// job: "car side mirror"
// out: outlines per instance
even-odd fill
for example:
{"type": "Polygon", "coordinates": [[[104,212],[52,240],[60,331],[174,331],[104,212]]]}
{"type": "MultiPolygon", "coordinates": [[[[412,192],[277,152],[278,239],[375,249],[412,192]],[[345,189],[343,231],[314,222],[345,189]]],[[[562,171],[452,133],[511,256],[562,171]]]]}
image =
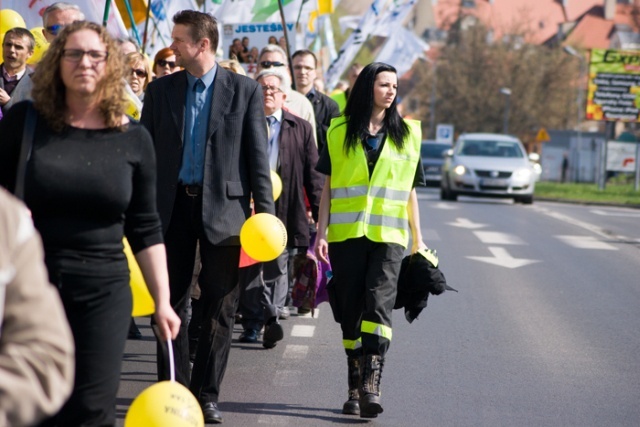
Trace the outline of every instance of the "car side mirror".
{"type": "Polygon", "coordinates": [[[530,153],[528,156],[529,160],[532,162],[536,162],[536,163],[540,161],[540,155],[537,153],[530,153]]]}
{"type": "Polygon", "coordinates": [[[443,152],[442,155],[445,158],[452,157],[453,155],[453,149],[448,149],[443,152]]]}

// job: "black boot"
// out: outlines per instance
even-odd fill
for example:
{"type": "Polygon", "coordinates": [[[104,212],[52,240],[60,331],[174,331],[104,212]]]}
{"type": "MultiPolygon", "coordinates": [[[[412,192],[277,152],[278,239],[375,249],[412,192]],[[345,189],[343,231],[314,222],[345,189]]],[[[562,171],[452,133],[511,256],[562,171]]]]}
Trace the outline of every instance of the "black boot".
{"type": "Polygon", "coordinates": [[[359,396],[360,418],[375,418],[378,414],[384,412],[380,402],[380,384],[381,374],[384,362],[383,357],[378,355],[365,355],[362,370],[362,383],[359,396]]]}
{"type": "Polygon", "coordinates": [[[360,414],[359,397],[359,390],[361,375],[361,368],[362,358],[357,356],[348,356],[348,400],[344,403],[342,411],[343,414],[357,415],[360,414]]]}

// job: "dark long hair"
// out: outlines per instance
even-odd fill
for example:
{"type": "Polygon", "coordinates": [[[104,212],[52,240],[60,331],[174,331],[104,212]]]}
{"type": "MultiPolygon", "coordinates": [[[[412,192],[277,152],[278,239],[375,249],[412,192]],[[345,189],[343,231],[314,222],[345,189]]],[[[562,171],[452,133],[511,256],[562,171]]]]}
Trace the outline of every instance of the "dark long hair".
{"type": "MultiPolygon", "coordinates": [[[[396,70],[393,66],[379,62],[375,62],[366,66],[359,75],[349,95],[344,113],[347,119],[347,126],[344,147],[346,153],[356,148],[361,142],[361,138],[369,134],[368,129],[374,102],[373,90],[376,77],[380,72],[390,72],[397,74],[396,70]]],[[[397,95],[390,106],[386,109],[383,121],[387,134],[398,150],[402,150],[404,146],[404,140],[409,134],[409,129],[397,110],[397,95]]]]}

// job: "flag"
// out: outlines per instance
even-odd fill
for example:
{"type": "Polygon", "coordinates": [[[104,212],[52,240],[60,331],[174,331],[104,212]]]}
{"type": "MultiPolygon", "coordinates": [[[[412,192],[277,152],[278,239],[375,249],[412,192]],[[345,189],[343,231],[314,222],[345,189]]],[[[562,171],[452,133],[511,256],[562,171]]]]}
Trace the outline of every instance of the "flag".
{"type": "Polygon", "coordinates": [[[175,14],[182,10],[200,10],[194,0],[151,0],[151,8],[153,12],[153,16],[150,23],[151,33],[147,40],[146,52],[152,57],[162,48],[170,46],[172,42],[171,33],[174,25],[172,19],[175,14]]]}
{"type": "Polygon", "coordinates": [[[371,33],[377,28],[378,21],[384,8],[390,0],[374,0],[369,8],[365,13],[360,21],[359,25],[349,36],[342,46],[335,59],[329,67],[325,76],[326,89],[330,90],[334,88],[340,77],[349,65],[371,33]]]}
{"type": "MultiPolygon", "coordinates": [[[[134,20],[135,25],[142,23],[146,21],[147,11],[147,0],[129,0],[129,2],[134,20]]],[[[116,0],[116,5],[119,12],[124,21],[127,28],[131,28],[132,26],[129,18],[129,14],[127,8],[125,4],[125,0],[116,0]]]]}
{"type": "MultiPolygon", "coordinates": [[[[223,24],[232,24],[258,22],[281,22],[278,4],[278,0],[225,0],[215,13],[216,18],[223,24]]],[[[301,7],[303,16],[306,16],[313,11],[317,9],[315,2],[300,0],[283,0],[283,8],[286,22],[293,22],[296,20],[301,7]]]]}
{"type": "Polygon", "coordinates": [[[379,20],[375,30],[373,31],[373,35],[383,37],[389,37],[391,33],[396,31],[397,28],[402,27],[405,20],[416,4],[418,0],[407,0],[403,1],[399,0],[394,0],[390,6],[381,17],[379,20]]]}
{"type": "Polygon", "coordinates": [[[334,13],[334,9],[333,0],[318,0],[318,14],[321,15],[334,13]]]}
{"type": "Polygon", "coordinates": [[[399,78],[406,73],[417,59],[425,58],[425,51],[429,50],[429,45],[418,37],[411,31],[403,27],[395,28],[393,33],[387,40],[384,46],[376,58],[376,61],[386,63],[395,67],[399,78]]]}
{"type": "MultiPolygon", "coordinates": [[[[11,9],[20,14],[25,21],[27,28],[39,27],[43,26],[42,15],[46,8],[60,0],[0,0],[0,7],[3,9],[11,9]]],[[[105,0],[77,0],[72,3],[77,5],[84,14],[87,20],[99,23],[103,23],[103,18],[105,7],[105,0]]],[[[107,28],[110,34],[115,37],[124,37],[129,35],[117,7],[112,3],[107,23],[107,28]]]]}

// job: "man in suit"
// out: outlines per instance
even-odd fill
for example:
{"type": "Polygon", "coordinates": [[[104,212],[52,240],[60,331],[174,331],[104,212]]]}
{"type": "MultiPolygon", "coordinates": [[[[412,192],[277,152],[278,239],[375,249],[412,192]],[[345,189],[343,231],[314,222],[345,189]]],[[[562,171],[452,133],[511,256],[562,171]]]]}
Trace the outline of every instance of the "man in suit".
{"type": "MultiPolygon", "coordinates": [[[[255,81],[216,66],[215,55],[219,39],[216,20],[210,15],[186,9],[173,17],[172,48],[176,56],[176,61],[184,70],[151,82],[147,89],[141,120],[154,139],[158,169],[157,192],[158,208],[164,229],[170,279],[172,305],[183,321],[179,335],[173,344],[176,364],[176,379],[188,387],[201,402],[206,423],[222,423],[222,417],[217,405],[221,384],[228,360],[238,296],[239,230],[250,214],[252,197],[256,213],[275,213],[267,154],[267,129],[262,104],[262,89],[255,81]],[[199,282],[203,309],[202,330],[190,380],[187,324],[187,305],[195,258],[196,245],[199,240],[202,265],[199,282]]],[[[158,355],[159,380],[169,379],[168,361],[159,344],[158,355]]]]}
{"type": "Polygon", "coordinates": [[[326,134],[332,119],[340,115],[340,110],[337,103],[328,96],[315,89],[314,84],[317,74],[317,59],[314,53],[309,50],[305,49],[296,51],[292,57],[292,63],[294,71],[294,77],[296,85],[296,90],[307,97],[313,106],[316,123],[316,139],[319,153],[321,152],[326,143],[326,134]]]}
{"type": "Polygon", "coordinates": [[[250,267],[246,270],[254,272],[242,297],[242,309],[244,331],[240,339],[243,342],[255,342],[261,325],[260,318],[263,310],[265,328],[263,343],[264,348],[273,348],[282,337],[282,330],[277,320],[285,305],[289,284],[289,261],[297,251],[306,252],[309,242],[309,226],[304,199],[306,191],[310,204],[313,218],[317,219],[320,200],[324,179],[315,169],[318,158],[318,152],[313,140],[313,130],[308,122],[284,110],[283,106],[290,91],[289,73],[277,66],[260,72],[255,78],[262,87],[264,98],[264,110],[269,128],[269,160],[270,168],[278,173],[282,181],[282,192],[276,203],[276,214],[286,227],[288,236],[288,247],[277,259],[263,264],[261,275],[259,269],[250,267]]]}
{"type": "Polygon", "coordinates": [[[17,27],[9,30],[5,33],[2,43],[2,58],[3,62],[0,66],[0,70],[2,74],[0,81],[0,106],[4,112],[9,109],[13,91],[29,79],[28,72],[27,61],[33,54],[35,46],[35,39],[28,29],[17,27]]]}

